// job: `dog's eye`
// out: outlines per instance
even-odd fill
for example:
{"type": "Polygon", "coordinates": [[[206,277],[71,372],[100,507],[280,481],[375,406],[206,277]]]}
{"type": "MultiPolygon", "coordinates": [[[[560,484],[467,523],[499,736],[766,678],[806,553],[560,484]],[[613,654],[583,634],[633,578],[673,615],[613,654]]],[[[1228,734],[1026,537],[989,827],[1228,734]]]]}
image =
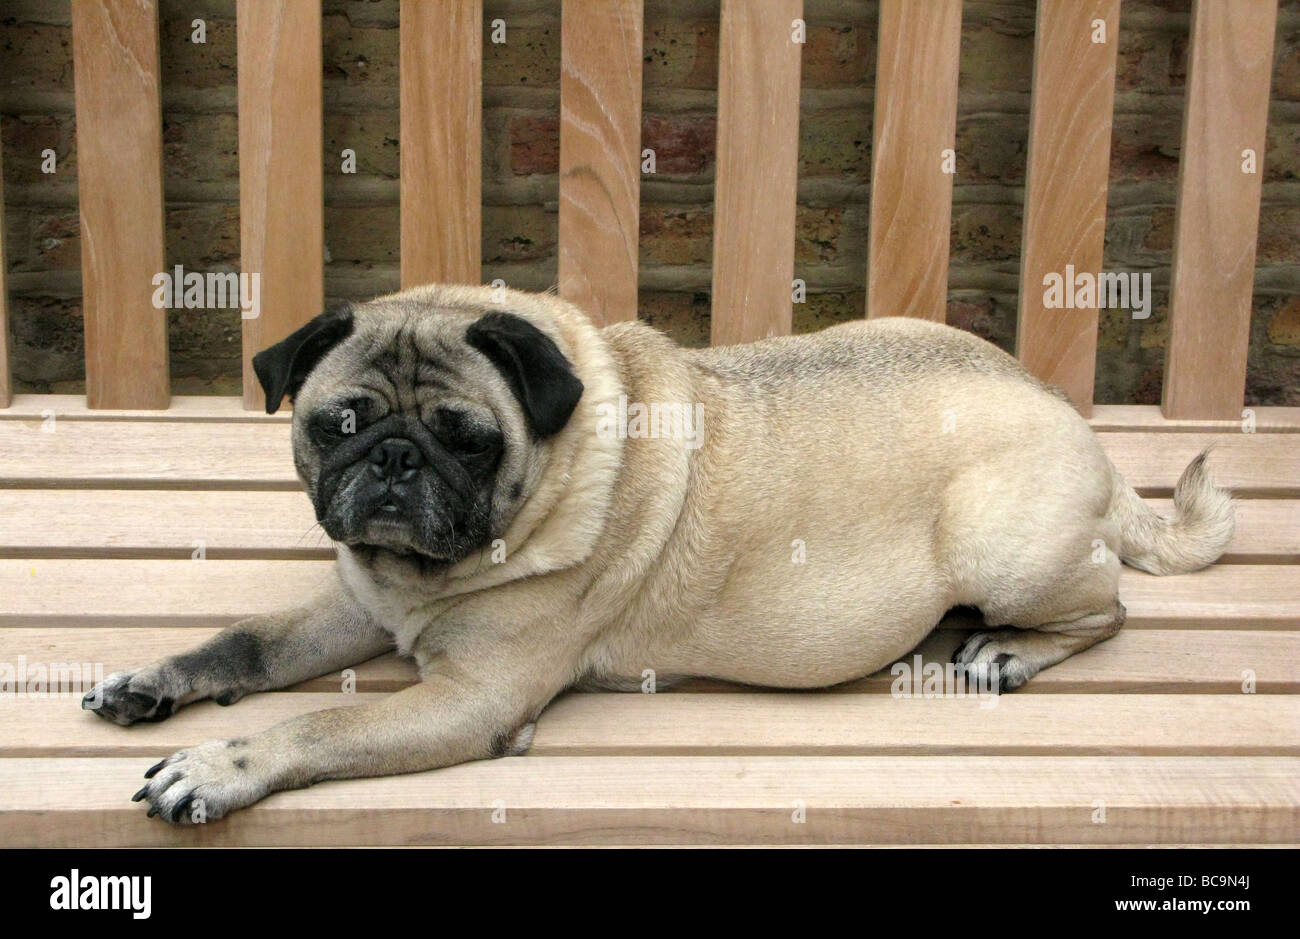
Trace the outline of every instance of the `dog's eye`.
{"type": "Polygon", "coordinates": [[[342,419],[333,410],[316,412],[308,421],[308,433],[312,440],[318,444],[336,442],[344,436],[342,419]]]}
{"type": "Polygon", "coordinates": [[[308,421],[308,433],[317,444],[335,443],[363,429],[370,419],[371,407],[369,399],[353,399],[325,407],[312,414],[308,421]]]}
{"type": "Polygon", "coordinates": [[[501,448],[502,438],[500,430],[493,425],[488,425],[474,420],[464,413],[447,409],[439,409],[436,415],[437,437],[444,447],[459,456],[470,459],[487,457],[496,453],[501,448]]]}

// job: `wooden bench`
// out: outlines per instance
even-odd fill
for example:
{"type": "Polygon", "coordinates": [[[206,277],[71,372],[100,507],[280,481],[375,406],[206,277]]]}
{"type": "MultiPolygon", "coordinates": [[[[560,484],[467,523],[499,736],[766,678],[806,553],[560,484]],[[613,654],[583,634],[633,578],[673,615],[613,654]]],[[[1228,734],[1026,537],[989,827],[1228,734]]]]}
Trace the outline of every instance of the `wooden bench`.
{"type": "MultiPolygon", "coordinates": [[[[567,694],[542,715],[529,755],[400,777],[333,783],[276,795],[221,822],[179,830],[150,819],[129,799],[146,765],[192,742],[257,730],[301,711],[360,703],[413,681],[411,665],[391,655],[226,709],[199,703],[165,722],[120,729],[78,709],[76,696],[98,676],[189,647],[232,620],[300,600],[333,556],[292,471],[286,414],[266,416],[249,368],[243,399],[170,397],[164,312],[151,306],[151,276],[164,269],[155,2],[73,3],[86,321],[87,397],[11,395],[0,328],[0,669],[83,662],[28,693],[0,695],[0,843],[7,845],[715,843],[1291,843],[1300,837],[1300,407],[1242,409],[1260,177],[1238,171],[1243,149],[1263,154],[1275,2],[1198,3],[1193,18],[1169,345],[1162,407],[1093,406],[1097,311],[1047,309],[1040,301],[1044,273],[1101,268],[1119,0],[1039,0],[1017,353],[1039,375],[1062,386],[1093,423],[1114,463],[1143,494],[1166,505],[1180,469],[1211,442],[1214,474],[1240,497],[1237,535],[1220,565],[1194,575],[1160,578],[1125,569],[1120,593],[1130,615],[1123,632],[998,699],[893,696],[888,671],[825,692],[781,693],[701,681],[661,694],[567,694]]],[[[713,324],[715,342],[738,342],[791,330],[800,0],[722,0],[713,324]]],[[[262,316],[243,322],[246,358],[319,311],[322,300],[320,13],[316,0],[239,0],[239,91],[243,270],[262,272],[262,316]]],[[[943,150],[953,148],[961,10],[958,0],[881,0],[867,313],[944,317],[952,176],[940,170],[943,150]]],[[[636,316],[642,2],[563,3],[559,290],[606,323],[636,316]]],[[[401,5],[402,281],[479,281],[481,8],[467,0],[401,5]]],[[[926,662],[946,662],[966,623],[950,620],[917,650],[926,662]]]]}

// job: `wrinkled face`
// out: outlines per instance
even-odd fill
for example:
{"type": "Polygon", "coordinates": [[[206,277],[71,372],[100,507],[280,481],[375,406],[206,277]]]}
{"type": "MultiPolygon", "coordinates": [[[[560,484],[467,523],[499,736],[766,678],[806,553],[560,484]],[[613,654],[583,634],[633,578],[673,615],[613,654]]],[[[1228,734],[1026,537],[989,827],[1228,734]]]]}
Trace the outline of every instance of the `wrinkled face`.
{"type": "Polygon", "coordinates": [[[546,439],[563,428],[583,389],[555,343],[531,322],[509,314],[430,309],[427,304],[387,299],[325,314],[254,361],[272,404],[281,377],[295,401],[293,432],[295,464],[313,502],[318,521],[331,538],[360,551],[362,558],[393,554],[435,565],[450,565],[484,547],[503,533],[542,471],[546,439]]]}
{"type": "Polygon", "coordinates": [[[310,452],[294,454],[297,461],[309,471],[309,485],[318,520],[331,539],[353,546],[371,546],[453,563],[490,541],[493,500],[506,445],[505,431],[489,403],[450,393],[427,373],[436,370],[425,364],[396,382],[375,381],[374,373],[338,389],[304,415],[303,446],[310,452]],[[405,394],[396,388],[406,383],[405,394]]]}

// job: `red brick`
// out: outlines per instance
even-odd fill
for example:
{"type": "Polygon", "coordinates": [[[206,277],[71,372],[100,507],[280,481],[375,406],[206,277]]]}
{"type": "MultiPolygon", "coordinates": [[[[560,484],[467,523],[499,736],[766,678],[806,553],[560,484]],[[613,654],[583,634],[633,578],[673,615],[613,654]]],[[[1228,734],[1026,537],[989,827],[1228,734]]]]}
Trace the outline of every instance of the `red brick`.
{"type": "Polygon", "coordinates": [[[656,174],[681,175],[699,174],[712,169],[716,154],[716,119],[715,115],[681,114],[662,115],[644,114],[642,124],[642,147],[655,150],[656,174]]]}
{"type": "Polygon", "coordinates": [[[509,138],[511,169],[517,175],[553,174],[558,172],[559,144],[559,122],[556,116],[525,115],[511,119],[509,126],[509,138]]]}

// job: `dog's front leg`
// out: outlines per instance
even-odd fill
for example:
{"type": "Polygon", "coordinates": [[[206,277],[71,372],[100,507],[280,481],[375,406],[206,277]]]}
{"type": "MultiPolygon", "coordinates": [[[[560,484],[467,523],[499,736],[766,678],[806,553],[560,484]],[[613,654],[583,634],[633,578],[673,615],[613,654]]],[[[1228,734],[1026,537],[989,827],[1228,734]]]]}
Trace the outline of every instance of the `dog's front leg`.
{"type": "Polygon", "coordinates": [[[149,800],[150,812],[175,823],[211,821],[281,790],[306,787],[320,780],[396,774],[431,769],[472,760],[523,752],[531,742],[532,721],[564,684],[563,669],[539,656],[511,668],[497,653],[480,659],[482,668],[458,663],[446,655],[427,668],[423,682],[375,703],[320,711],[302,715],[246,738],[212,741],[180,751],[147,771],[147,783],[134,798],[149,800]]]}
{"type": "Polygon", "coordinates": [[[335,570],[329,584],[313,602],[295,610],[252,617],[234,624],[190,651],[162,659],[141,668],[111,674],[83,697],[82,706],[107,720],[125,726],[136,722],[162,720],[190,702],[211,698],[225,706],[250,693],[286,687],[371,658],[393,647],[392,636],[374,624],[342,585],[335,570]]]}

